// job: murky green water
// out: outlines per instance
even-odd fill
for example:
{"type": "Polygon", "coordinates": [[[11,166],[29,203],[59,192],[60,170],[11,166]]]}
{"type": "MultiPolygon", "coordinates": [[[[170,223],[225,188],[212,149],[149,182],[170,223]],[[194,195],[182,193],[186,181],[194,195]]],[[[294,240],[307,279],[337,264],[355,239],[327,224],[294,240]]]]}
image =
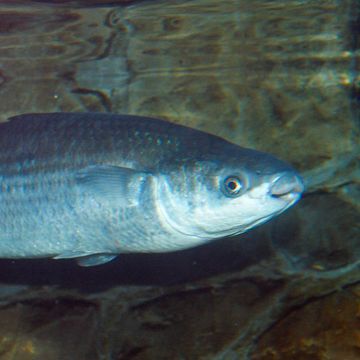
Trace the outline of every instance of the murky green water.
{"type": "Polygon", "coordinates": [[[221,135],[240,144],[258,147],[277,153],[301,166],[306,162],[315,165],[322,159],[332,157],[333,153],[351,151],[353,144],[351,102],[350,95],[357,87],[356,57],[349,21],[352,14],[353,1],[323,1],[317,2],[305,1],[277,2],[232,0],[225,2],[200,0],[196,1],[149,1],[129,6],[98,7],[94,8],[69,6],[23,5],[1,5],[1,33],[2,95],[0,102],[3,119],[15,113],[37,111],[107,111],[157,116],[198,127],[221,135]],[[304,136],[311,145],[304,151],[304,136]]]}

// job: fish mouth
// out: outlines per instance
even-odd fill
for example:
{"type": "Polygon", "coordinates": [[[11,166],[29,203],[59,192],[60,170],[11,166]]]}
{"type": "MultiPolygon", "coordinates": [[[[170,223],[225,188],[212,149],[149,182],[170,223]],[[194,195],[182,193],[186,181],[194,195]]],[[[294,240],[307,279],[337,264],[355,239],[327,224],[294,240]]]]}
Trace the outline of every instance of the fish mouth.
{"type": "Polygon", "coordinates": [[[271,183],[269,191],[269,195],[275,198],[283,200],[292,203],[298,200],[305,189],[303,180],[297,173],[291,172],[287,172],[277,176],[271,183]]]}

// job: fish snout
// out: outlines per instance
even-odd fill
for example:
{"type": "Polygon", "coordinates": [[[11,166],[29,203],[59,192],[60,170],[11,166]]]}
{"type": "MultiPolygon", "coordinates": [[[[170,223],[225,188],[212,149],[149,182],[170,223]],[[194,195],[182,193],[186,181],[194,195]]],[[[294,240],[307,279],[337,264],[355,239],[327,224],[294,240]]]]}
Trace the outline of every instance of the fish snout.
{"type": "Polygon", "coordinates": [[[302,179],[299,175],[294,172],[286,172],[275,178],[272,183],[269,190],[270,195],[277,198],[284,198],[285,200],[289,200],[294,198],[294,196],[299,197],[304,190],[304,184],[302,179]]]}

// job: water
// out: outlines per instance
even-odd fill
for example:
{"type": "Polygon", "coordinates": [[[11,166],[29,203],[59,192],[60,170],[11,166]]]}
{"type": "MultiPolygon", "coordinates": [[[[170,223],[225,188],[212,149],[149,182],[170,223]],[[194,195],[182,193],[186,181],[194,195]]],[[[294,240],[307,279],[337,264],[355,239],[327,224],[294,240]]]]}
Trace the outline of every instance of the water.
{"type": "Polygon", "coordinates": [[[320,354],[331,359],[359,359],[357,332],[356,308],[359,304],[359,276],[360,236],[358,95],[359,91],[358,6],[356,1],[257,1],[232,0],[220,2],[213,0],[175,1],[15,1],[0,2],[0,117],[4,122],[9,116],[27,112],[68,111],[107,111],[159,117],[215,133],[241,145],[271,152],[292,163],[304,173],[308,184],[308,193],[298,206],[274,222],[236,239],[228,239],[193,250],[171,254],[121,256],[118,261],[94,269],[82,269],[70,261],[0,261],[1,300],[6,307],[0,308],[0,359],[274,359],[316,358],[320,354]]]}

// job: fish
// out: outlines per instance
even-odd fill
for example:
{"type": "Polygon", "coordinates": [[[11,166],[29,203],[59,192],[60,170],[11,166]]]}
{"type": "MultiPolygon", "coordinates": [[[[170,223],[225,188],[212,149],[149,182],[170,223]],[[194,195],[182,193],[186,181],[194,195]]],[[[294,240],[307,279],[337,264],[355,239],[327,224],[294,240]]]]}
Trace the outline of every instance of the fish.
{"type": "Polygon", "coordinates": [[[17,259],[45,258],[62,259],[75,258],[80,266],[93,266],[107,263],[123,253],[152,253],[176,251],[201,245],[213,240],[241,234],[281,213],[297,202],[304,190],[303,179],[291,165],[267,153],[242,147],[215,135],[164,120],[140,116],[105,113],[58,113],[32,113],[15,116],[0,124],[0,258],[17,259]]]}

